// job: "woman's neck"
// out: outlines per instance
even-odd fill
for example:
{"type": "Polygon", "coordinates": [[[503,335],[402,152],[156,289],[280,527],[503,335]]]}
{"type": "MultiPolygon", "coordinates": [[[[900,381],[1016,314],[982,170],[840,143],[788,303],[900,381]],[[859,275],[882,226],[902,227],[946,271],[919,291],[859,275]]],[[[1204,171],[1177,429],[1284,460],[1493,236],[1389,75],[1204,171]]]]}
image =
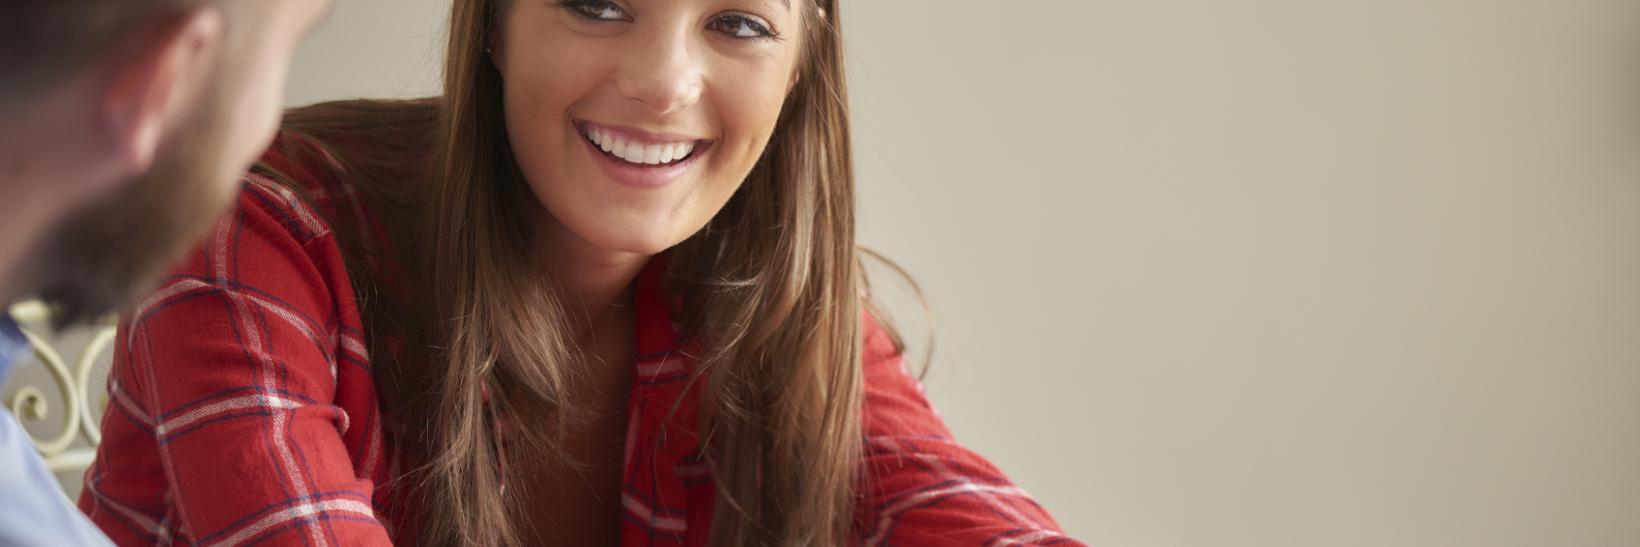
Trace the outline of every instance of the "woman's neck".
{"type": "Polygon", "coordinates": [[[544,264],[555,283],[560,301],[575,326],[578,340],[589,342],[598,327],[615,324],[625,324],[632,313],[632,283],[652,255],[598,249],[557,222],[550,220],[543,223],[539,248],[544,264]]]}

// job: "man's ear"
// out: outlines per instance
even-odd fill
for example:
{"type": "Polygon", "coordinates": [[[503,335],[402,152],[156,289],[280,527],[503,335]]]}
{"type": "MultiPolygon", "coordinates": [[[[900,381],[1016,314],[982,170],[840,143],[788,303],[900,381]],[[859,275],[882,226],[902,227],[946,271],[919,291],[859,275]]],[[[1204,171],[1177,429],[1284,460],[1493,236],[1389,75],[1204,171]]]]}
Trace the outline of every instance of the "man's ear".
{"type": "Polygon", "coordinates": [[[211,70],[223,44],[223,15],[218,8],[206,6],[170,19],[121,43],[121,50],[108,57],[107,78],[101,97],[101,113],[109,144],[122,176],[132,176],[146,172],[151,166],[166,129],[184,115],[189,104],[210,84],[211,70]]]}

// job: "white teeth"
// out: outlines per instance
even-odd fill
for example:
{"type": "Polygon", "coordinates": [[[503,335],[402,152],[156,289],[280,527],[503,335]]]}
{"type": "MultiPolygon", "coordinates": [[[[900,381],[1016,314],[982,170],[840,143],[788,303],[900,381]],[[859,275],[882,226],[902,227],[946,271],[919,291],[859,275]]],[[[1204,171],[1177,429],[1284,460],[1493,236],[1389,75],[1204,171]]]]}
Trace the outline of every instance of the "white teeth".
{"type": "Polygon", "coordinates": [[[686,157],[694,150],[695,142],[670,143],[649,145],[633,142],[628,142],[615,135],[599,129],[589,128],[583,134],[592,143],[611,155],[629,163],[651,165],[668,164],[686,157]]]}
{"type": "Polygon", "coordinates": [[[625,154],[617,156],[630,163],[639,164],[643,164],[644,152],[644,146],[638,143],[626,143],[625,154]]]}

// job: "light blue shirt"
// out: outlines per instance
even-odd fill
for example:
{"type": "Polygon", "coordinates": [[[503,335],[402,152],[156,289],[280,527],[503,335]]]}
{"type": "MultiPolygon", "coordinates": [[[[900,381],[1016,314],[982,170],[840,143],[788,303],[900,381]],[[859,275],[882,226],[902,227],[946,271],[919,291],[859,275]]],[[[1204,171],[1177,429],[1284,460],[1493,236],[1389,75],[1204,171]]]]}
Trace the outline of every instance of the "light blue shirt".
{"type": "MultiPolygon", "coordinates": [[[[0,409],[0,547],[65,546],[110,546],[110,541],[66,497],[52,474],[48,472],[43,462],[16,418],[8,412],[0,409]]],[[[28,352],[29,346],[14,320],[8,314],[0,313],[0,384],[9,377],[12,369],[28,352]]]]}

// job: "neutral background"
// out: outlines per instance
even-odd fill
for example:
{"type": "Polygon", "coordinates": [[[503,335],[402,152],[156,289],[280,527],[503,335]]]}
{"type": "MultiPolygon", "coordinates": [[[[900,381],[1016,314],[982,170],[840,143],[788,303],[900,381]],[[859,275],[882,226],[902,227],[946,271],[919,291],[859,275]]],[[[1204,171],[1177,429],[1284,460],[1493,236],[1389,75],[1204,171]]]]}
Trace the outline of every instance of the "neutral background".
{"type": "MultiPolygon", "coordinates": [[[[1093,544],[1144,546],[1640,546],[1640,3],[1634,0],[1062,1],[889,0],[844,3],[861,190],[862,241],[901,261],[925,287],[936,312],[938,342],[928,388],[961,440],[992,459],[1057,515],[1070,533],[1093,544]]],[[[435,93],[446,0],[345,0],[296,61],[290,104],[353,96],[411,96],[435,93]]],[[[890,295],[914,339],[922,332],[916,308],[890,295]]]]}
{"type": "MultiPolygon", "coordinates": [[[[1640,0],[1284,0],[1066,1],[882,0],[845,3],[861,192],[862,240],[903,263],[924,285],[936,311],[938,340],[928,391],[962,441],[991,458],[1058,516],[1070,533],[1092,544],[1135,546],[1640,546],[1640,0]]],[[[288,101],[435,94],[446,0],[345,0],[296,61],[288,101]]],[[[903,292],[889,292],[900,320],[916,339],[925,329],[903,292]]]]}

